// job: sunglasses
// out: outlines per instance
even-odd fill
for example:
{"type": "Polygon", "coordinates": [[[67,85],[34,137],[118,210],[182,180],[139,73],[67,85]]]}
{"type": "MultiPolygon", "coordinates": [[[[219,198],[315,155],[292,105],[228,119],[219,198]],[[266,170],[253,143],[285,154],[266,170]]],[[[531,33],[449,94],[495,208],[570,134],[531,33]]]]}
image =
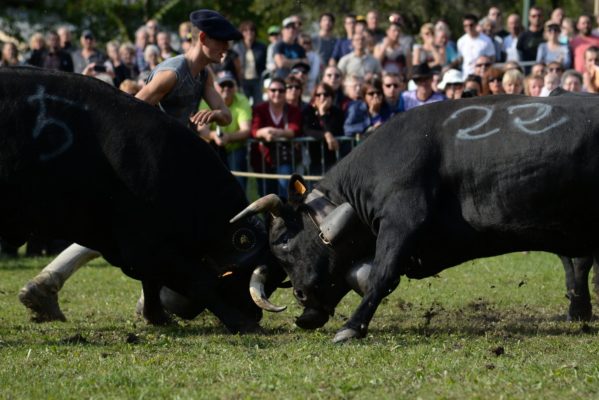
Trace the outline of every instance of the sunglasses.
{"type": "Polygon", "coordinates": [[[396,83],[390,83],[389,84],[385,84],[383,85],[387,88],[399,88],[400,85],[396,83]]]}
{"type": "Polygon", "coordinates": [[[291,89],[300,90],[301,88],[301,87],[297,85],[287,85],[286,88],[288,90],[293,90],[291,89]]]}
{"type": "Polygon", "coordinates": [[[220,87],[223,88],[228,88],[230,89],[234,87],[234,84],[231,82],[226,81],[219,84],[220,87]]]}
{"type": "Polygon", "coordinates": [[[279,94],[285,93],[285,89],[282,89],[272,88],[268,90],[272,93],[281,93],[279,94]]]}
{"type": "Polygon", "coordinates": [[[488,62],[486,63],[481,63],[475,64],[475,67],[479,68],[484,67],[490,67],[492,64],[488,62]]]}
{"type": "Polygon", "coordinates": [[[552,68],[548,68],[548,72],[561,72],[562,70],[562,69],[558,67],[554,67],[552,68]]]}
{"type": "Polygon", "coordinates": [[[381,96],[381,93],[377,91],[370,91],[372,92],[367,92],[366,95],[371,96],[381,96]]]}
{"type": "Polygon", "coordinates": [[[490,77],[488,81],[490,82],[488,83],[495,82],[499,82],[503,79],[500,77],[490,77]]]}
{"type": "Polygon", "coordinates": [[[319,93],[317,93],[316,92],[315,97],[323,97],[327,98],[325,97],[330,97],[330,94],[323,92],[319,93]]]}

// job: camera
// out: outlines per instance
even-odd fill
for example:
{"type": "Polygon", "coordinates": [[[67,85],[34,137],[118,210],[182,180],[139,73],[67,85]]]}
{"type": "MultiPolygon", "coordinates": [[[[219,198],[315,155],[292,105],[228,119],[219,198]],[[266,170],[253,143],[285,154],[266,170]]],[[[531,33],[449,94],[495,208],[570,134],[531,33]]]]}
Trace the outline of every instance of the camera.
{"type": "Polygon", "coordinates": [[[95,65],[93,68],[94,71],[97,72],[106,72],[107,70],[105,66],[103,65],[95,65]]]}

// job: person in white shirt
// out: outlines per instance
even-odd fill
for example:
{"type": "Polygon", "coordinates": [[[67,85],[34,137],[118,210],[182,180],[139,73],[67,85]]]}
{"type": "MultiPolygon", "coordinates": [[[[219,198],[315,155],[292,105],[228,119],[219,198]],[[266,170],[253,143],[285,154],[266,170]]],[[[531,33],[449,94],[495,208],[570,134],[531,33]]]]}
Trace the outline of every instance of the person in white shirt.
{"type": "Polygon", "coordinates": [[[462,72],[464,76],[474,73],[474,65],[477,58],[483,55],[488,56],[494,63],[495,57],[495,48],[491,39],[484,34],[480,33],[475,29],[478,21],[477,17],[471,14],[466,14],[463,19],[464,35],[458,39],[457,46],[460,56],[458,59],[462,61],[462,72]]]}

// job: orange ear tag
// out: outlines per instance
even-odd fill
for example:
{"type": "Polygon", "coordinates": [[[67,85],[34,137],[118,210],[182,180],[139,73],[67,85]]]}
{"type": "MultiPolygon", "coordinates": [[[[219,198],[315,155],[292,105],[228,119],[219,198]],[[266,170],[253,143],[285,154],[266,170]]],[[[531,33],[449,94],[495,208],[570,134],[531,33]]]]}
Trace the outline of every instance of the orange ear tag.
{"type": "Polygon", "coordinates": [[[294,187],[296,191],[297,192],[302,195],[307,191],[306,187],[298,180],[297,179],[294,183],[294,187]]]}

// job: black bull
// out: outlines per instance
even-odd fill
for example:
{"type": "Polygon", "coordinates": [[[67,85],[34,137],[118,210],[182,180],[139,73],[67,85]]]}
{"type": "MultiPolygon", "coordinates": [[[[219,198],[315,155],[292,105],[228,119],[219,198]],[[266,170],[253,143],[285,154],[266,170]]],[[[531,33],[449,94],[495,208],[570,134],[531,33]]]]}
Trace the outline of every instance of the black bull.
{"type": "MultiPolygon", "coordinates": [[[[402,274],[412,278],[424,278],[471,259],[524,250],[548,251],[570,257],[597,256],[599,248],[596,225],[599,221],[599,120],[599,97],[563,94],[549,98],[534,98],[519,96],[492,96],[477,99],[436,103],[409,111],[388,122],[330,171],[311,193],[307,193],[300,177],[294,177],[290,183],[289,201],[286,205],[273,195],[258,200],[233,220],[269,210],[274,216],[270,229],[270,248],[290,277],[297,298],[306,308],[298,323],[310,328],[324,324],[340,300],[352,286],[364,294],[362,302],[335,337],[336,341],[363,336],[381,300],[396,288],[402,274]],[[373,258],[371,270],[354,268],[357,261],[373,258]]],[[[566,265],[569,292],[573,301],[570,312],[574,317],[589,318],[591,314],[588,286],[589,261],[575,267],[566,265]]]]}
{"type": "MultiPolygon", "coordinates": [[[[100,252],[109,263],[119,267],[129,276],[142,281],[145,294],[145,316],[156,322],[166,317],[160,304],[159,291],[163,285],[189,298],[197,309],[208,308],[232,331],[255,330],[262,311],[254,305],[248,293],[249,279],[256,264],[270,262],[265,228],[259,219],[230,226],[228,219],[248,204],[243,191],[213,150],[190,130],[155,108],[92,78],[28,68],[0,68],[0,237],[16,244],[22,244],[32,235],[64,238],[100,252]]],[[[274,284],[269,284],[267,291],[274,291],[274,284]]]]}

